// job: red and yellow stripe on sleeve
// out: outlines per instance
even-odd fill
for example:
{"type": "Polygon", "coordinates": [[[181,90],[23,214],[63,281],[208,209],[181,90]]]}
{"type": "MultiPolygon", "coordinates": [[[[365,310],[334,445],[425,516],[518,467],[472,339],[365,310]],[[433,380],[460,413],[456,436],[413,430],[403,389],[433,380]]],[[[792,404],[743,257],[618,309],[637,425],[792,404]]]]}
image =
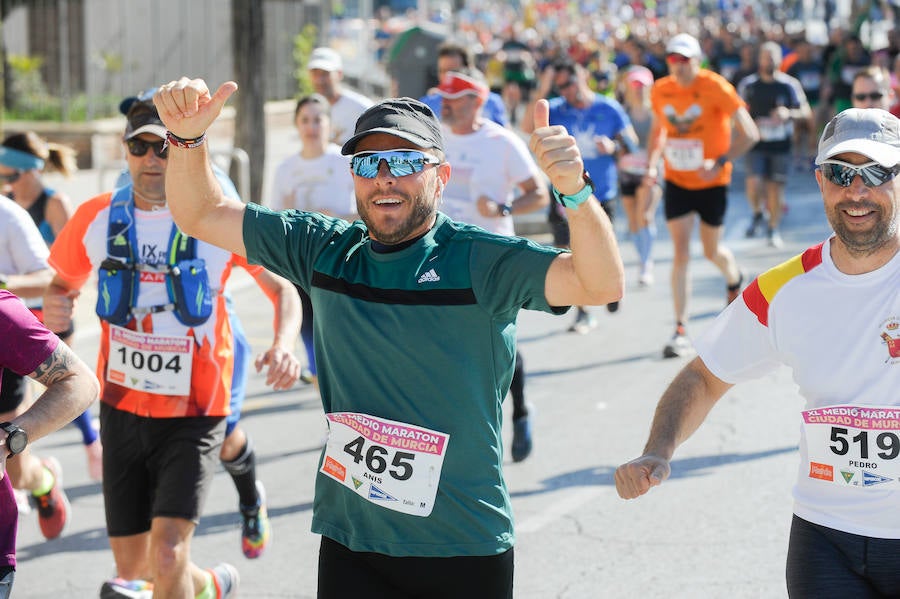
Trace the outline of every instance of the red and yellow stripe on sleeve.
{"type": "Polygon", "coordinates": [[[742,294],[743,299],[748,308],[754,313],[762,325],[768,326],[768,310],[771,301],[780,289],[793,278],[804,273],[821,264],[823,244],[819,244],[762,274],[746,287],[742,294]]]}

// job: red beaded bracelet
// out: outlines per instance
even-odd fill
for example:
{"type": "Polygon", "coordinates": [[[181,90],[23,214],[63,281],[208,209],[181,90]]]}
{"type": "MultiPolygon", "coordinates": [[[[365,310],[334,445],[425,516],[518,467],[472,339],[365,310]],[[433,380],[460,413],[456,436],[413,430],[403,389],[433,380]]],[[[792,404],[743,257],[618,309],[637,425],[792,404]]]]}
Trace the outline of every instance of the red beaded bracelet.
{"type": "Polygon", "coordinates": [[[170,144],[175,147],[189,149],[195,148],[201,146],[206,140],[205,132],[198,137],[193,139],[188,139],[182,138],[167,130],[166,141],[168,146],[170,144]]]}

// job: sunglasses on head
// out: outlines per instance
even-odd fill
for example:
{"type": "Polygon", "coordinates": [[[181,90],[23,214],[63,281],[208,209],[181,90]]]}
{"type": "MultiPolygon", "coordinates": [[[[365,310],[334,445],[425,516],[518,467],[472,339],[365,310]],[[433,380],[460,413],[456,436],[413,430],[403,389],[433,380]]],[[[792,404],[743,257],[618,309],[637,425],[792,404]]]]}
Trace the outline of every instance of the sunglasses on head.
{"type": "Polygon", "coordinates": [[[397,177],[406,176],[423,171],[426,164],[440,164],[441,162],[438,158],[432,155],[418,150],[406,149],[399,149],[386,151],[366,151],[355,154],[351,157],[351,170],[357,176],[373,180],[377,176],[381,161],[385,161],[392,176],[397,177]]]}
{"type": "Polygon", "coordinates": [[[864,101],[868,100],[873,101],[879,101],[884,97],[884,93],[879,91],[867,93],[859,93],[853,94],[853,98],[858,101],[864,101]]]}
{"type": "Polygon", "coordinates": [[[675,53],[671,53],[666,55],[666,61],[670,63],[676,63],[680,64],[689,62],[690,58],[680,54],[675,53]]]}
{"type": "Polygon", "coordinates": [[[826,160],[821,165],[822,172],[829,181],[841,187],[849,187],[854,179],[858,174],[867,187],[877,187],[893,179],[900,171],[900,164],[892,167],[884,167],[874,161],[868,162],[860,165],[856,165],[837,160],[826,160]]]}
{"type": "Polygon", "coordinates": [[[7,174],[0,175],[0,181],[11,184],[19,180],[19,179],[24,172],[20,170],[16,170],[11,173],[7,174]]]}
{"type": "Polygon", "coordinates": [[[152,147],[156,156],[162,159],[167,159],[168,147],[165,143],[165,140],[161,140],[157,142],[148,142],[137,138],[133,138],[125,141],[131,155],[137,157],[142,157],[147,153],[148,149],[152,147]]]}

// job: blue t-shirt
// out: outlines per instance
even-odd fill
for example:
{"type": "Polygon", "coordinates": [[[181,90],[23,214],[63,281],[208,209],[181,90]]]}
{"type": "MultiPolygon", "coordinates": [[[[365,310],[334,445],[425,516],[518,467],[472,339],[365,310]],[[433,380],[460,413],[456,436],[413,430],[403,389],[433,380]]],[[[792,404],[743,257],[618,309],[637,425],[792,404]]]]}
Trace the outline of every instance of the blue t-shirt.
{"type": "Polygon", "coordinates": [[[594,194],[602,203],[614,198],[618,190],[616,163],[614,155],[603,155],[598,152],[595,137],[606,136],[613,140],[631,123],[623,107],[614,99],[595,94],[593,103],[584,109],[574,107],[561,97],[549,99],[549,121],[551,125],[563,125],[575,139],[583,157],[585,166],[595,185],[594,194]]]}

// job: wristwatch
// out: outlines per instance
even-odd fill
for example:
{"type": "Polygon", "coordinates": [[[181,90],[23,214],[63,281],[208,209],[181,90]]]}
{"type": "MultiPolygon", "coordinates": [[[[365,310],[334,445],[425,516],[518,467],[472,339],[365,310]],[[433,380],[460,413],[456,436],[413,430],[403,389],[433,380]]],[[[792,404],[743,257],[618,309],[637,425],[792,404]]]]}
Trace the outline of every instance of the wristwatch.
{"type": "Polygon", "coordinates": [[[512,214],[512,204],[500,204],[498,201],[497,206],[498,214],[503,217],[508,216],[512,214]]]}
{"type": "Polygon", "coordinates": [[[17,455],[23,451],[27,445],[28,439],[27,433],[22,429],[16,425],[10,422],[4,422],[0,424],[0,429],[4,430],[7,434],[5,444],[9,452],[9,456],[17,455]]]}
{"type": "Polygon", "coordinates": [[[562,195],[555,187],[551,186],[551,192],[556,202],[568,208],[577,209],[579,205],[586,201],[594,192],[595,186],[587,171],[583,171],[582,176],[585,185],[578,193],[571,195],[562,195]]]}

